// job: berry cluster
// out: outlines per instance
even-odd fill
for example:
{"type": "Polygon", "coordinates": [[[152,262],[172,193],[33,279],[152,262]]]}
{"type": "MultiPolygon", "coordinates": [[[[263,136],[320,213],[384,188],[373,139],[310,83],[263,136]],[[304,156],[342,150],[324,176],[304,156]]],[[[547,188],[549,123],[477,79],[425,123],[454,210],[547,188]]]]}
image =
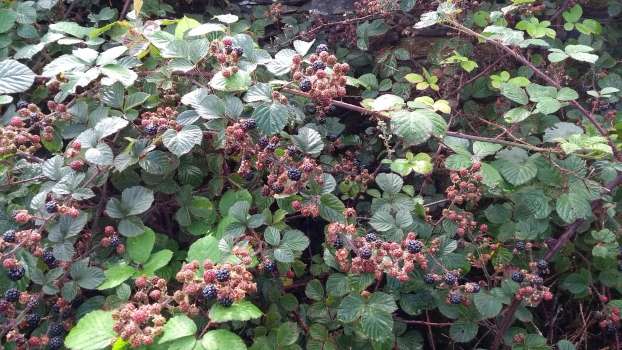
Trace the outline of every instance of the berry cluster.
{"type": "Polygon", "coordinates": [[[443,274],[429,273],[424,275],[424,281],[426,284],[433,285],[440,288],[445,288],[449,290],[447,295],[446,302],[449,304],[468,304],[469,300],[466,296],[469,294],[473,294],[478,293],[481,289],[480,284],[473,282],[465,282],[460,276],[460,271],[456,270],[451,271],[447,271],[443,274]]]}
{"type": "Polygon", "coordinates": [[[256,283],[253,280],[253,276],[250,272],[246,270],[245,265],[241,264],[231,265],[233,264],[215,264],[208,260],[206,260],[203,265],[204,269],[203,280],[205,284],[202,290],[202,296],[207,300],[217,299],[218,303],[224,306],[230,306],[235,302],[244,299],[247,294],[255,293],[257,289],[256,283]]]}
{"type": "Polygon", "coordinates": [[[319,205],[316,200],[311,200],[304,202],[298,200],[292,201],[292,207],[295,211],[299,212],[302,216],[314,218],[320,215],[319,205]]]}
{"type": "Polygon", "coordinates": [[[54,122],[60,119],[67,120],[72,117],[67,111],[65,105],[52,102],[47,103],[52,113],[48,114],[44,114],[37,105],[19,101],[17,105],[18,110],[16,115],[11,118],[8,125],[0,129],[0,155],[10,155],[19,152],[33,154],[42,147],[41,140],[51,141],[54,137],[54,130],[53,126],[54,122]]]}
{"type": "Polygon", "coordinates": [[[115,322],[113,328],[116,333],[123,339],[129,342],[130,345],[135,348],[144,345],[148,345],[152,344],[155,337],[162,333],[164,324],[166,323],[166,319],[161,313],[162,309],[162,305],[158,303],[138,304],[131,301],[118,309],[113,311],[112,317],[115,322]]]}
{"type": "Polygon", "coordinates": [[[123,254],[125,251],[125,247],[121,240],[121,237],[113,226],[106,226],[104,230],[104,236],[101,240],[100,244],[104,247],[109,247],[114,248],[117,254],[123,254]]]}
{"type": "Polygon", "coordinates": [[[140,125],[145,133],[150,136],[153,136],[159,133],[161,133],[170,128],[179,131],[183,127],[176,122],[177,111],[170,107],[158,107],[155,112],[146,111],[141,114],[140,125]]]}
{"type": "Polygon", "coordinates": [[[452,185],[446,189],[446,193],[447,199],[456,204],[461,205],[467,203],[473,205],[480,201],[482,195],[480,187],[481,187],[482,176],[479,172],[481,165],[480,163],[475,163],[468,169],[464,168],[457,172],[453,171],[450,174],[452,185]]]}
{"type": "Polygon", "coordinates": [[[468,234],[473,232],[479,228],[479,230],[482,234],[486,234],[488,231],[488,226],[485,224],[481,224],[478,228],[478,223],[474,219],[472,213],[467,211],[458,211],[450,209],[444,209],[442,213],[444,218],[456,224],[457,226],[455,231],[455,235],[457,239],[462,239],[468,234]]]}
{"type": "Polygon", "coordinates": [[[294,56],[292,60],[292,68],[293,80],[298,82],[300,90],[308,94],[320,108],[318,108],[320,115],[324,115],[329,110],[333,99],[346,96],[346,75],[351,67],[346,63],[337,63],[337,58],[328,52],[328,47],[323,44],[319,44],[316,49],[315,54],[310,55],[308,59],[308,65],[303,68],[303,58],[299,55],[294,56]],[[328,68],[332,68],[332,72],[328,73],[328,68]]]}
{"type": "Polygon", "coordinates": [[[602,331],[606,336],[614,336],[620,329],[621,324],[620,319],[620,309],[617,307],[609,307],[602,311],[595,312],[595,318],[598,322],[598,324],[602,331]]]}
{"type": "Polygon", "coordinates": [[[542,276],[549,273],[549,267],[546,260],[540,260],[536,262],[529,263],[531,271],[521,270],[515,270],[510,272],[510,277],[514,282],[519,283],[520,287],[515,294],[515,299],[522,301],[529,306],[537,306],[542,301],[548,301],[552,300],[553,296],[548,287],[544,286],[544,280],[542,276]]]}
{"type": "Polygon", "coordinates": [[[426,250],[423,243],[416,239],[416,234],[411,231],[401,243],[384,241],[378,238],[375,233],[369,233],[362,237],[351,238],[347,236],[342,237],[338,235],[333,241],[333,244],[337,250],[335,256],[340,268],[344,271],[355,273],[374,273],[376,279],[381,280],[383,272],[403,282],[409,280],[409,273],[415,270],[415,265],[424,270],[428,267],[428,261],[424,254],[426,250]],[[354,253],[354,257],[350,258],[350,253],[354,253]],[[346,240],[350,244],[343,245],[346,240]]]}
{"type": "Polygon", "coordinates": [[[221,66],[222,75],[227,79],[238,72],[238,63],[244,52],[243,47],[234,46],[233,39],[228,37],[218,41],[211,41],[209,51],[211,55],[213,55],[221,66]]]}

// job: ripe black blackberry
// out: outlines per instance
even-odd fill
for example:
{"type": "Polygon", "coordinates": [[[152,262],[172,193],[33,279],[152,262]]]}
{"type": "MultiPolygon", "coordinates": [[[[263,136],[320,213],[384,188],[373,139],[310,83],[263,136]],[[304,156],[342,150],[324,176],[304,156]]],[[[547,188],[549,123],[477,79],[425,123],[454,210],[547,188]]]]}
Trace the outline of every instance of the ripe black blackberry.
{"type": "Polygon", "coordinates": [[[276,272],[277,268],[277,266],[275,262],[271,260],[267,260],[264,264],[264,267],[266,271],[271,273],[276,272]]]}
{"type": "Polygon", "coordinates": [[[326,139],[331,142],[333,142],[337,140],[338,139],[338,135],[332,134],[327,134],[326,139]]]}
{"type": "Polygon", "coordinates": [[[526,247],[526,245],[525,241],[517,241],[516,240],[515,245],[516,250],[520,251],[524,251],[526,247]]]}
{"type": "Polygon", "coordinates": [[[16,239],[16,231],[14,230],[8,230],[4,232],[3,236],[3,240],[6,242],[11,243],[15,243],[16,239]]]}
{"type": "Polygon", "coordinates": [[[289,168],[287,172],[288,178],[293,181],[298,181],[301,179],[302,173],[299,169],[295,168],[289,168]]]}
{"type": "Polygon", "coordinates": [[[431,274],[426,274],[423,279],[426,284],[435,284],[436,282],[434,276],[431,274]]]}
{"type": "Polygon", "coordinates": [[[61,323],[52,323],[48,331],[48,335],[51,337],[58,337],[63,335],[65,331],[65,329],[61,323]]]}
{"type": "Polygon", "coordinates": [[[339,236],[337,236],[333,244],[334,248],[339,249],[343,248],[344,247],[344,243],[341,237],[339,236]]]}
{"type": "Polygon", "coordinates": [[[309,92],[312,88],[312,84],[310,80],[308,79],[304,79],[300,82],[299,87],[302,92],[309,92]]]}
{"type": "Polygon", "coordinates": [[[10,288],[5,292],[4,297],[7,301],[11,302],[15,302],[19,300],[20,294],[21,294],[20,291],[15,288],[10,288]]]}
{"type": "Polygon", "coordinates": [[[516,271],[512,273],[511,278],[514,281],[518,283],[519,283],[523,282],[524,278],[524,274],[522,272],[516,271]]]}
{"type": "Polygon", "coordinates": [[[366,260],[371,258],[372,254],[372,250],[368,247],[362,247],[360,250],[360,256],[362,259],[366,259],[366,260]]]}
{"type": "Polygon", "coordinates": [[[450,292],[448,298],[450,303],[456,305],[460,304],[462,303],[464,298],[462,294],[459,292],[450,292]]]}
{"type": "Polygon", "coordinates": [[[59,336],[55,337],[50,338],[48,345],[48,349],[53,350],[57,350],[62,348],[64,344],[63,338],[59,336]]]}
{"type": "Polygon", "coordinates": [[[452,273],[449,273],[449,272],[444,275],[444,279],[445,283],[451,286],[455,285],[458,281],[458,280],[457,276],[452,273]]]}
{"type": "Polygon", "coordinates": [[[376,234],[374,232],[370,232],[366,234],[365,239],[368,243],[374,242],[378,239],[376,234]]]}
{"type": "Polygon", "coordinates": [[[256,127],[256,120],[253,118],[242,119],[241,122],[242,128],[245,130],[249,130],[257,128],[256,127]]]}
{"type": "Polygon", "coordinates": [[[233,47],[233,50],[236,54],[239,58],[240,57],[242,56],[244,52],[243,48],[239,47],[235,47],[234,49],[233,47]]]}
{"type": "Polygon", "coordinates": [[[157,134],[158,130],[158,127],[154,124],[148,124],[144,129],[146,134],[150,135],[154,135],[157,134]]]}
{"type": "Polygon", "coordinates": [[[608,323],[606,327],[605,328],[605,333],[608,335],[612,335],[616,333],[617,329],[616,325],[612,323],[608,323]]]}
{"type": "Polygon", "coordinates": [[[533,276],[531,279],[531,283],[535,286],[542,286],[544,282],[543,278],[539,276],[533,276]]]}
{"type": "Polygon", "coordinates": [[[29,327],[33,328],[37,326],[39,323],[41,319],[41,316],[37,313],[31,313],[26,315],[25,320],[29,327]]]}
{"type": "Polygon", "coordinates": [[[45,204],[45,208],[48,213],[53,214],[51,213],[56,213],[58,210],[58,204],[54,201],[50,201],[45,204]]]}
{"type": "Polygon", "coordinates": [[[8,270],[7,274],[8,278],[14,281],[20,280],[24,275],[25,274],[25,270],[24,267],[20,266],[18,266],[8,270]]]}
{"type": "Polygon", "coordinates": [[[326,64],[324,62],[320,61],[315,61],[312,66],[314,70],[322,70],[326,68],[326,64]]]}
{"type": "Polygon", "coordinates": [[[233,304],[233,300],[231,298],[227,297],[223,297],[218,299],[218,303],[225,307],[229,307],[233,304]]]}
{"type": "Polygon", "coordinates": [[[220,282],[224,282],[228,281],[230,277],[230,273],[228,269],[223,268],[216,271],[216,279],[220,282]]]}
{"type": "Polygon", "coordinates": [[[481,289],[480,285],[477,283],[472,283],[472,293],[479,293],[481,289]]]}
{"type": "Polygon", "coordinates": [[[257,143],[260,148],[262,149],[266,148],[269,144],[269,140],[265,137],[261,137],[258,141],[257,143]]]}
{"type": "Polygon", "coordinates": [[[269,151],[273,151],[277,149],[278,143],[276,143],[270,142],[266,147],[265,149],[269,151]]]}
{"type": "Polygon", "coordinates": [[[292,145],[291,145],[287,147],[287,152],[290,157],[295,157],[300,156],[301,152],[296,146],[292,145]]]}
{"type": "Polygon", "coordinates": [[[205,286],[202,291],[202,296],[207,300],[212,300],[216,298],[217,296],[217,290],[216,286],[212,284],[209,284],[205,286]]]}
{"type": "Polygon", "coordinates": [[[120,237],[118,235],[114,235],[110,237],[110,246],[114,248],[116,248],[121,242],[120,237]]]}
{"type": "Polygon", "coordinates": [[[23,109],[28,107],[28,102],[21,100],[17,102],[16,107],[19,111],[19,109],[23,109]]]}
{"type": "Polygon", "coordinates": [[[409,240],[407,244],[407,249],[410,253],[414,254],[419,253],[421,252],[423,248],[423,244],[421,241],[417,240],[409,240]]]}
{"type": "Polygon", "coordinates": [[[537,268],[541,270],[546,270],[548,267],[548,262],[546,260],[542,259],[537,262],[537,268]]]}
{"type": "Polygon", "coordinates": [[[319,55],[320,53],[325,51],[329,51],[329,49],[327,45],[325,44],[320,44],[316,47],[315,52],[315,53],[319,55]]]}
{"type": "Polygon", "coordinates": [[[44,251],[42,257],[43,261],[45,262],[48,267],[54,267],[56,263],[56,259],[53,255],[53,252],[51,251],[44,251]]]}
{"type": "Polygon", "coordinates": [[[275,194],[279,194],[283,192],[285,187],[279,184],[273,184],[272,187],[272,189],[275,194]]]}

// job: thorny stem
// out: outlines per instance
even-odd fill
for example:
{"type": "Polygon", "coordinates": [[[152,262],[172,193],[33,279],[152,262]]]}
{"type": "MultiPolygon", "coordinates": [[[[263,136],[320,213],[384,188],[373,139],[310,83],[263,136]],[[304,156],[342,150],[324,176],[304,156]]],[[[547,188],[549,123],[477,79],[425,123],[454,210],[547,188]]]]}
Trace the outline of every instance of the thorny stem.
{"type": "MultiPolygon", "coordinates": [[[[449,136],[460,138],[487,142],[492,143],[500,144],[508,146],[521,148],[536,152],[555,153],[561,153],[561,150],[550,148],[543,148],[526,144],[519,143],[487,137],[478,136],[456,132],[449,131],[445,134],[449,136]]],[[[331,102],[334,106],[360,113],[362,114],[375,116],[379,118],[388,120],[392,117],[384,113],[371,111],[362,107],[341,101],[333,100],[331,102]]],[[[309,97],[309,94],[298,90],[287,88],[282,88],[281,90],[288,93],[305,97],[309,97]]]]}
{"type": "MultiPolygon", "coordinates": [[[[454,20],[450,20],[448,26],[463,33],[488,42],[501,49],[514,58],[529,68],[538,76],[547,83],[557,89],[561,89],[562,88],[561,84],[556,81],[536,66],[520,53],[498,41],[489,38],[468,28],[454,20]]],[[[609,145],[612,149],[614,156],[618,161],[622,161],[622,155],[608,133],[599,122],[595,119],[593,114],[584,107],[576,100],[573,100],[568,102],[581,112],[603,137],[607,139],[609,145]]]]}

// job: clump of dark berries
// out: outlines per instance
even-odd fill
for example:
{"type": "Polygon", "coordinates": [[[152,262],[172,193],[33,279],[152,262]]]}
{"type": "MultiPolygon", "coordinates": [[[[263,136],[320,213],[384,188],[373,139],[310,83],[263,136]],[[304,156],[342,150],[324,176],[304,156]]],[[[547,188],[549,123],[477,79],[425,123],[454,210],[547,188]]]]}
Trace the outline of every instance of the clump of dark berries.
{"type": "Polygon", "coordinates": [[[20,280],[25,274],[25,270],[24,267],[20,266],[18,266],[9,269],[7,274],[9,279],[13,280],[14,281],[20,280]]]}
{"type": "Polygon", "coordinates": [[[209,284],[205,286],[202,291],[202,296],[207,300],[212,300],[216,298],[217,296],[217,290],[216,286],[212,284],[209,284]]]}
{"type": "Polygon", "coordinates": [[[325,44],[320,44],[316,47],[315,52],[315,53],[319,55],[322,52],[328,51],[329,49],[327,45],[325,44]]]}
{"type": "Polygon", "coordinates": [[[243,48],[239,47],[235,47],[234,49],[233,47],[233,52],[235,52],[235,54],[239,57],[241,57],[242,56],[244,52],[243,48]]]}
{"type": "Polygon", "coordinates": [[[511,278],[514,281],[518,283],[519,283],[523,282],[524,278],[524,274],[522,272],[516,271],[512,273],[511,278]]]}
{"type": "Polygon", "coordinates": [[[362,259],[366,259],[366,260],[371,258],[372,254],[372,250],[368,247],[362,247],[360,250],[360,255],[362,259]]]}
{"type": "Polygon", "coordinates": [[[119,236],[115,234],[110,237],[110,246],[114,248],[116,248],[121,242],[120,238],[119,236]]]}
{"type": "Polygon", "coordinates": [[[459,292],[457,291],[453,291],[455,292],[450,292],[448,296],[448,299],[451,304],[457,305],[462,303],[464,299],[463,295],[459,292]]]}
{"type": "Polygon", "coordinates": [[[158,130],[158,127],[154,124],[148,124],[144,129],[146,134],[150,135],[154,135],[157,134],[158,130]]]}
{"type": "Polygon", "coordinates": [[[48,349],[53,350],[57,350],[62,348],[64,344],[63,338],[59,336],[55,337],[50,338],[48,345],[48,349]]]}
{"type": "Polygon", "coordinates": [[[11,302],[15,302],[19,300],[19,297],[21,293],[15,288],[9,288],[5,293],[4,297],[7,301],[11,302]]]}
{"type": "Polygon", "coordinates": [[[537,268],[541,270],[545,270],[548,269],[548,262],[546,260],[542,259],[537,262],[537,268]]]}
{"type": "Polygon", "coordinates": [[[302,173],[300,170],[295,168],[292,168],[287,171],[288,178],[293,181],[298,181],[301,179],[302,173]]]}
{"type": "Polygon", "coordinates": [[[326,68],[326,64],[324,62],[320,61],[315,61],[312,66],[314,70],[322,70],[326,68]]]}
{"type": "Polygon", "coordinates": [[[419,253],[421,252],[423,248],[423,244],[421,241],[417,240],[410,240],[409,242],[408,240],[407,247],[408,251],[413,254],[419,253]]]}
{"type": "Polygon", "coordinates": [[[52,214],[57,212],[58,210],[58,204],[54,201],[50,201],[45,204],[45,208],[48,213],[52,214]]]}
{"type": "Polygon", "coordinates": [[[277,267],[275,262],[271,260],[267,260],[264,264],[264,266],[266,271],[271,273],[276,272],[277,268],[277,267]]]}
{"type": "Polygon", "coordinates": [[[41,319],[40,315],[36,313],[31,313],[26,315],[25,320],[29,327],[33,328],[37,326],[39,323],[41,319]]]}
{"type": "Polygon", "coordinates": [[[515,246],[516,250],[519,251],[524,251],[526,247],[526,245],[525,241],[516,241],[515,246]]]}
{"type": "Polygon", "coordinates": [[[65,331],[65,330],[64,326],[60,323],[52,323],[48,331],[48,335],[51,337],[58,337],[63,335],[65,331]]]}
{"type": "Polygon", "coordinates": [[[452,273],[449,272],[444,275],[444,280],[446,284],[452,286],[458,283],[458,278],[452,273]]]}
{"type": "Polygon", "coordinates": [[[334,248],[339,249],[343,248],[344,247],[344,243],[342,238],[338,236],[337,236],[334,242],[333,243],[334,248]]]}
{"type": "Polygon", "coordinates": [[[216,279],[220,282],[225,282],[229,280],[230,276],[230,272],[226,269],[219,269],[216,273],[216,279]]]}
{"type": "Polygon", "coordinates": [[[312,88],[312,84],[310,80],[308,79],[304,79],[300,82],[299,87],[302,92],[309,92],[312,88]]]}
{"type": "Polygon", "coordinates": [[[218,301],[219,304],[225,307],[229,307],[233,304],[233,300],[231,298],[227,297],[221,297],[223,298],[219,298],[218,301]]]}
{"type": "Polygon", "coordinates": [[[245,119],[241,120],[241,124],[243,129],[245,130],[249,130],[257,128],[256,127],[256,120],[253,118],[247,118],[249,119],[245,119]]]}
{"type": "Polygon", "coordinates": [[[426,274],[423,279],[426,284],[435,284],[436,282],[434,276],[431,274],[426,274]]]}
{"type": "Polygon", "coordinates": [[[373,242],[375,242],[377,239],[377,235],[375,233],[371,232],[369,232],[365,237],[366,241],[370,243],[373,242]]]}
{"type": "Polygon", "coordinates": [[[43,260],[49,268],[56,266],[56,259],[53,254],[52,251],[44,251],[42,257],[43,260]]]}
{"type": "Polygon", "coordinates": [[[5,242],[11,243],[15,243],[16,239],[16,231],[14,230],[8,230],[4,232],[3,237],[2,237],[5,242]]]}

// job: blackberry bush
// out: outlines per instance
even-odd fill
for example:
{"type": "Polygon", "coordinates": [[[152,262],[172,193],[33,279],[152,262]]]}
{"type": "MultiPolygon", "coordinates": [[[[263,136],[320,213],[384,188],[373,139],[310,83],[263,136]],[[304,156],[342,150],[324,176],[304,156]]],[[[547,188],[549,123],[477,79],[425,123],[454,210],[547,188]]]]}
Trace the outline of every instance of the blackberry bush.
{"type": "Polygon", "coordinates": [[[124,1],[15,1],[0,2],[0,262],[0,344],[7,349],[398,349],[620,349],[622,294],[621,216],[622,198],[622,50],[622,8],[617,1],[490,1],[357,0],[319,10],[317,1],[279,1],[266,5],[225,6],[219,2],[124,1]]]}

